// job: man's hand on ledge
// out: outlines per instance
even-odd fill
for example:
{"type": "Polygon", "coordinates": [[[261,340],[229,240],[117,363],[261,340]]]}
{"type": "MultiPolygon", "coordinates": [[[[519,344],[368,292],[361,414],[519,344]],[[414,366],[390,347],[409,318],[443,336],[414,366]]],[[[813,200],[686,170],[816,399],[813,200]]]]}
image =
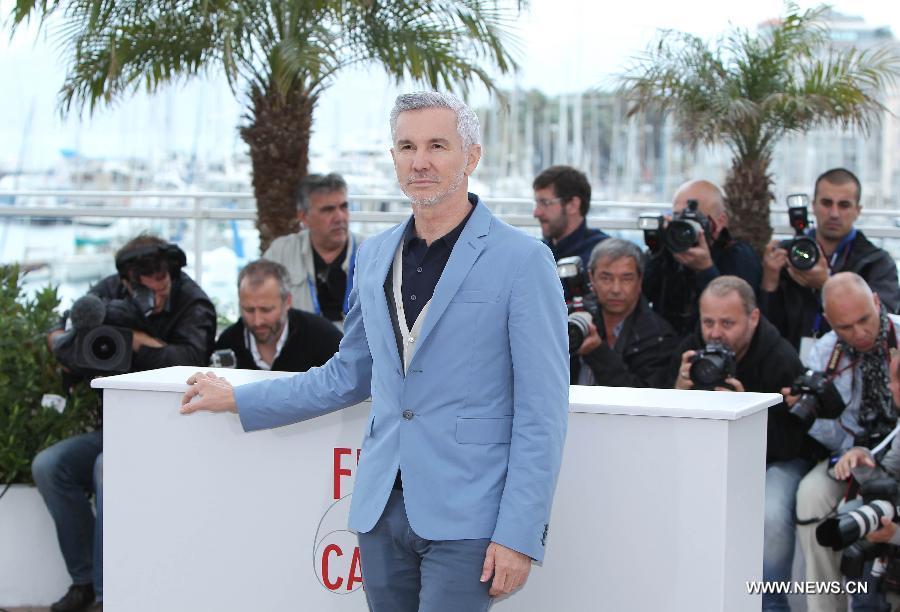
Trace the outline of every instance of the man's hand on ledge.
{"type": "Polygon", "coordinates": [[[485,582],[494,576],[489,593],[490,597],[497,597],[503,595],[507,595],[524,584],[527,579],[531,566],[532,559],[526,555],[491,541],[487,549],[481,578],[481,582],[485,582]]]}
{"type": "Polygon", "coordinates": [[[181,414],[190,414],[199,410],[214,412],[237,412],[232,385],[223,377],[218,377],[211,371],[205,374],[201,372],[192,375],[187,381],[190,387],[183,397],[181,410],[181,414]]]}

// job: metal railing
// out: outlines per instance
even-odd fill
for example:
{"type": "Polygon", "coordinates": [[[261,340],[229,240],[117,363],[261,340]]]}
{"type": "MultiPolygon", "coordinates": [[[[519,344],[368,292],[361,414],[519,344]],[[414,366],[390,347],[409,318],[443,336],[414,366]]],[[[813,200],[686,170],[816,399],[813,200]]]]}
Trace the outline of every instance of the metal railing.
{"type": "MultiPolygon", "coordinates": [[[[40,218],[61,219],[94,218],[108,219],[123,218],[174,219],[192,220],[196,225],[193,234],[193,267],[198,283],[203,269],[204,236],[203,225],[206,221],[236,220],[255,220],[254,195],[243,192],[100,191],[51,190],[0,191],[0,218],[40,218]],[[208,204],[221,201],[245,203],[244,207],[222,207],[208,204]],[[76,203],[85,200],[97,200],[111,204],[84,206],[76,203]],[[54,204],[33,204],[35,199],[56,201],[54,204]],[[156,200],[169,204],[153,206],[145,204],[156,200]],[[189,206],[172,206],[175,201],[188,202],[189,206]]],[[[393,224],[405,220],[409,215],[406,198],[398,194],[352,194],[347,197],[355,208],[351,213],[351,223],[357,227],[373,224],[393,224]],[[389,210],[374,210],[375,206],[389,210]]],[[[667,203],[651,202],[592,201],[589,226],[615,231],[636,231],[636,219],[640,212],[665,212],[672,206],[667,203]]],[[[485,199],[497,216],[514,226],[534,229],[539,224],[532,216],[533,200],[529,198],[491,197],[485,199]]],[[[900,211],[888,209],[864,209],[858,226],[871,238],[900,238],[900,211]]],[[[790,235],[793,231],[784,223],[787,215],[776,209],[771,215],[776,235],[790,235]]]]}

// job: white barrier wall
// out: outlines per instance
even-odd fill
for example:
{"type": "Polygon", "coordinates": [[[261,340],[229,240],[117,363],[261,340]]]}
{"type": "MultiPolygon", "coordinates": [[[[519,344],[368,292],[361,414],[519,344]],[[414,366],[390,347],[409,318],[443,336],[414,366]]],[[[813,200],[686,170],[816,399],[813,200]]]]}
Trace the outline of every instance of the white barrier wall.
{"type": "MultiPolygon", "coordinates": [[[[236,415],[178,414],[185,379],[196,369],[178,367],[95,380],[93,385],[104,389],[104,507],[105,606],[112,612],[231,610],[361,611],[366,610],[355,538],[347,529],[349,502],[368,404],[364,404],[290,427],[245,434],[236,415]]],[[[496,604],[492,609],[522,612],[602,610],[629,611],[758,611],[760,599],[747,594],[745,582],[761,579],[766,408],[780,399],[774,395],[571,387],[569,431],[543,568],[535,566],[524,591],[496,604]]],[[[236,385],[284,373],[226,370],[218,371],[236,385]]]]}
{"type": "Polygon", "coordinates": [[[63,595],[71,582],[59,549],[54,523],[40,494],[34,486],[13,485],[0,500],[0,608],[34,605],[48,606],[63,595]]]}

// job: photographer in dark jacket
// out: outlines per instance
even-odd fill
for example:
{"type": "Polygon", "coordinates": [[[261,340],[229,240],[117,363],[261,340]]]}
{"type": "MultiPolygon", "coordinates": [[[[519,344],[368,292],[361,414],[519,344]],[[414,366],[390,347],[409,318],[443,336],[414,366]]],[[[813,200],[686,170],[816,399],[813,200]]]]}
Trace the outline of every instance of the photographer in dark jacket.
{"type": "Polygon", "coordinates": [[[898,283],[897,266],[890,254],[872,244],[854,225],[861,211],[861,185],[854,173],[842,168],[835,168],[824,173],[816,180],[813,199],[813,210],[817,227],[808,234],[820,244],[820,258],[810,270],[800,270],[790,265],[786,250],[780,247],[778,241],[773,241],[767,246],[763,259],[764,271],[759,295],[762,312],[802,354],[806,354],[813,342],[831,329],[823,314],[821,299],[821,289],[828,278],[839,272],[854,272],[863,278],[880,299],[890,313],[897,312],[900,307],[900,287],[898,283]]]}
{"type": "Polygon", "coordinates": [[[753,290],[757,289],[762,273],[759,258],[748,243],[732,238],[728,228],[729,221],[723,192],[717,184],[703,180],[692,180],[682,185],[676,192],[673,199],[673,213],[677,216],[687,208],[689,200],[697,200],[698,210],[709,220],[710,237],[701,232],[697,245],[680,253],[673,253],[666,247],[653,254],[648,262],[643,282],[643,293],[650,302],[654,311],[665,317],[680,337],[691,333],[697,322],[698,298],[709,282],[721,275],[735,275],[747,281],[753,290]]]}
{"type": "MultiPolygon", "coordinates": [[[[141,235],[126,243],[116,254],[117,275],[103,279],[88,292],[103,301],[104,324],[128,328],[132,337],[131,371],[136,371],[176,365],[205,366],[208,362],[215,334],[216,318],[214,307],[202,289],[180,269],[185,265],[185,255],[178,247],[153,236],[141,235]]],[[[32,462],[32,475],[54,521],[62,554],[73,583],[63,597],[51,606],[52,612],[75,612],[88,609],[95,600],[102,601],[102,431],[94,431],[68,438],[40,452],[32,462]],[[90,503],[91,493],[95,496],[96,518],[90,503]]],[[[58,329],[50,332],[48,341],[62,362],[72,354],[73,331],[58,329]]]]}
{"type": "Polygon", "coordinates": [[[533,184],[535,206],[532,215],[539,221],[544,242],[551,250],[555,260],[578,255],[586,268],[593,248],[600,242],[608,238],[607,234],[598,229],[588,229],[586,219],[590,208],[591,188],[589,181],[584,173],[570,166],[557,165],[545,169],[534,179],[533,184]]]}
{"type": "Polygon", "coordinates": [[[292,308],[292,297],[288,272],[281,264],[263,259],[248,263],[241,271],[238,278],[239,300],[241,319],[223,331],[215,345],[216,350],[229,349],[234,352],[237,368],[301,372],[325,364],[337,351],[343,334],[329,320],[321,316],[292,308]]]}
{"type": "Polygon", "coordinates": [[[670,355],[679,341],[667,322],[651,310],[647,302],[641,295],[641,284],[644,268],[644,255],[636,245],[625,240],[610,238],[597,245],[591,255],[588,268],[593,289],[598,301],[598,316],[590,326],[590,332],[580,347],[581,361],[575,363],[572,373],[573,382],[577,384],[612,386],[651,387],[664,386],[670,355]]]}
{"type": "MultiPolygon", "coordinates": [[[[717,390],[781,393],[804,369],[795,350],[760,313],[751,286],[735,276],[722,276],[709,283],[700,298],[700,325],[698,330],[683,341],[671,368],[670,379],[678,389],[690,389],[694,387],[690,374],[691,359],[697,351],[713,341],[723,344],[734,353],[736,364],[734,375],[724,381],[731,389],[721,385],[717,390]]],[[[817,460],[827,455],[826,449],[808,435],[798,419],[789,414],[787,405],[783,402],[769,408],[767,433],[763,581],[790,581],[795,543],[794,511],[797,488],[801,480],[817,460]]],[[[763,594],[763,610],[787,609],[786,594],[763,594]]]]}

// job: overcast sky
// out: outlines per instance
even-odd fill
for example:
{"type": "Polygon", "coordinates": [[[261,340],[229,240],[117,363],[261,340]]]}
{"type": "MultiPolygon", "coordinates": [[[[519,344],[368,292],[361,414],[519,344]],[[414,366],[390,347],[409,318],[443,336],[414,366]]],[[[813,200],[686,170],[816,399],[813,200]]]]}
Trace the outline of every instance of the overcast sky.
{"type": "MultiPolygon", "coordinates": [[[[201,158],[220,158],[243,147],[237,134],[242,108],[219,76],[166,90],[153,96],[143,94],[95,112],[94,116],[60,118],[56,106],[57,92],[63,80],[65,61],[53,39],[24,29],[11,41],[7,35],[0,37],[0,167],[15,168],[21,163],[25,168],[51,167],[63,149],[76,150],[89,157],[127,157],[158,158],[168,151],[195,152],[201,158]]],[[[660,28],[677,29],[711,39],[728,28],[729,23],[751,28],[783,13],[783,3],[773,0],[746,2],[645,0],[641,2],[599,3],[574,0],[532,0],[526,14],[518,20],[516,33],[520,40],[519,74],[501,79],[501,85],[540,89],[549,94],[573,92],[607,84],[651,41],[660,28]]],[[[323,97],[316,112],[312,147],[316,150],[351,144],[373,144],[386,141],[387,112],[398,90],[390,84],[378,68],[344,73],[323,97]]],[[[838,11],[864,17],[868,25],[890,27],[896,36],[900,34],[900,2],[883,0],[842,0],[833,4],[838,11]]],[[[13,0],[0,0],[3,16],[8,15],[13,0]]]]}

